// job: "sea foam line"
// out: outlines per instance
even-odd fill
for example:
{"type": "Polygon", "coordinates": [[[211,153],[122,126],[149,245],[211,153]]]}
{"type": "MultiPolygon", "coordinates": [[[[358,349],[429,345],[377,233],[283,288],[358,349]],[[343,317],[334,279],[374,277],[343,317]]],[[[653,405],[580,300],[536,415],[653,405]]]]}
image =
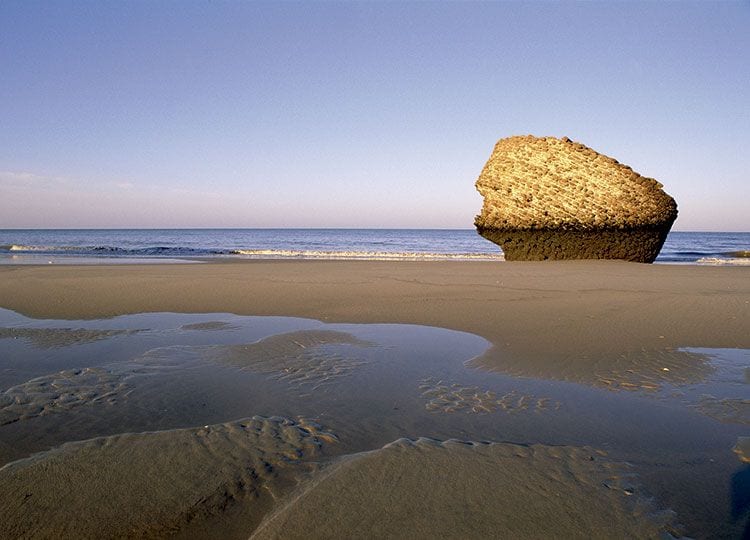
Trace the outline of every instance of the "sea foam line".
{"type": "Polygon", "coordinates": [[[155,246],[132,248],[128,248],[113,246],[56,246],[34,245],[11,244],[9,245],[0,245],[0,252],[27,253],[70,254],[106,256],[157,256],[164,255],[187,256],[216,255],[227,255],[233,253],[229,250],[220,250],[207,248],[203,249],[184,246],[155,246]]]}
{"type": "Polygon", "coordinates": [[[249,249],[248,249],[240,249],[231,251],[232,254],[245,256],[249,258],[291,258],[314,259],[337,259],[360,260],[504,260],[504,254],[484,253],[441,253],[419,252],[389,252],[367,251],[334,251],[300,250],[249,249]]]}
{"type": "Polygon", "coordinates": [[[706,257],[702,257],[695,262],[698,264],[704,265],[729,266],[750,266],[750,258],[728,258],[706,257]]]}

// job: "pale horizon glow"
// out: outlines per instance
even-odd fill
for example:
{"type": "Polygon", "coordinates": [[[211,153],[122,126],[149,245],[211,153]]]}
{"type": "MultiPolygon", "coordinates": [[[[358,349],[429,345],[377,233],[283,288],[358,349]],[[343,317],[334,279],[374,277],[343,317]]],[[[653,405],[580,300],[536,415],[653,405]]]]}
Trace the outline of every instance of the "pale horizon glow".
{"type": "Polygon", "coordinates": [[[5,0],[0,9],[0,228],[408,228],[471,229],[482,202],[473,185],[498,138],[521,134],[569,136],[658,180],[677,201],[680,212],[674,231],[750,231],[750,79],[746,60],[750,44],[750,2],[471,3],[467,2],[98,2],[5,0]]]}

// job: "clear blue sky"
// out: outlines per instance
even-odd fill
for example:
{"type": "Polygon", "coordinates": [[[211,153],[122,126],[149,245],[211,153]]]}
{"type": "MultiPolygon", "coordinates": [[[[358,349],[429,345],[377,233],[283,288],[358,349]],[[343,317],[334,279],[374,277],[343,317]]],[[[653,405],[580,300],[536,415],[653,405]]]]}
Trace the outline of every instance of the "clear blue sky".
{"type": "Polygon", "coordinates": [[[470,228],[482,201],[472,186],[497,139],[516,134],[568,136],[661,181],[680,206],[679,230],[750,230],[750,2],[431,3],[373,2],[146,2],[1,0],[0,5],[0,227],[425,227],[470,228]]]}

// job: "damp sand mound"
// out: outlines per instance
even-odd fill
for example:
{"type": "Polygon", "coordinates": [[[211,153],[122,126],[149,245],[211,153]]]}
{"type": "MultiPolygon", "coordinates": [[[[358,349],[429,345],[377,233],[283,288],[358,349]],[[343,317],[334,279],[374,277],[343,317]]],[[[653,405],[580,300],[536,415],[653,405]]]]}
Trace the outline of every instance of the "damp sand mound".
{"type": "Polygon", "coordinates": [[[272,336],[251,344],[216,348],[213,355],[215,361],[260,373],[271,374],[274,378],[299,386],[308,384],[317,387],[349,374],[365,362],[361,359],[339,353],[335,349],[339,346],[370,347],[371,343],[361,340],[350,334],[344,332],[321,330],[291,332],[272,336]]]}
{"type": "MultiPolygon", "coordinates": [[[[158,432],[125,434],[72,443],[7,465],[0,470],[0,538],[156,538],[179,532],[185,535],[211,536],[211,530],[202,528],[213,517],[240,507],[245,538],[277,498],[293,487],[314,466],[306,462],[319,456],[323,445],[335,441],[335,437],[312,422],[274,417],[257,417],[197,428],[158,432]]],[[[213,529],[213,534],[223,536],[225,531],[213,529]]]]}
{"type": "Polygon", "coordinates": [[[656,258],[677,215],[677,204],[654,179],[641,176],[629,167],[582,144],[574,142],[567,138],[515,136],[497,142],[475,185],[484,200],[480,214],[474,219],[478,233],[501,247],[507,260],[590,259],[620,259],[650,263],[656,258]]]}
{"type": "Polygon", "coordinates": [[[344,538],[660,538],[671,516],[670,512],[655,514],[632,485],[624,466],[609,463],[597,452],[584,448],[467,443],[456,441],[413,440],[401,439],[378,450],[343,458],[315,478],[285,506],[265,520],[251,539],[344,538]]]}

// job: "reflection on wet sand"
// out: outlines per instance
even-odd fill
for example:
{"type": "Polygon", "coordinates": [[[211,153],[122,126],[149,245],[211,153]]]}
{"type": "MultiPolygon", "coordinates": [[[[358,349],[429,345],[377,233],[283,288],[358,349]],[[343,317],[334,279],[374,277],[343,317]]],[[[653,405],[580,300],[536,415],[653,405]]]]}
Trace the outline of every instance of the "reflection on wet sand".
{"type": "Polygon", "coordinates": [[[294,487],[300,478],[316,467],[310,461],[321,456],[322,446],[335,443],[336,437],[313,422],[276,417],[257,417],[196,428],[146,433],[131,433],[73,443],[6,465],[0,471],[0,537],[98,538],[161,537],[179,531],[189,536],[191,530],[206,533],[202,528],[210,517],[234,510],[242,513],[242,529],[248,534],[275,500],[294,487]]]}

